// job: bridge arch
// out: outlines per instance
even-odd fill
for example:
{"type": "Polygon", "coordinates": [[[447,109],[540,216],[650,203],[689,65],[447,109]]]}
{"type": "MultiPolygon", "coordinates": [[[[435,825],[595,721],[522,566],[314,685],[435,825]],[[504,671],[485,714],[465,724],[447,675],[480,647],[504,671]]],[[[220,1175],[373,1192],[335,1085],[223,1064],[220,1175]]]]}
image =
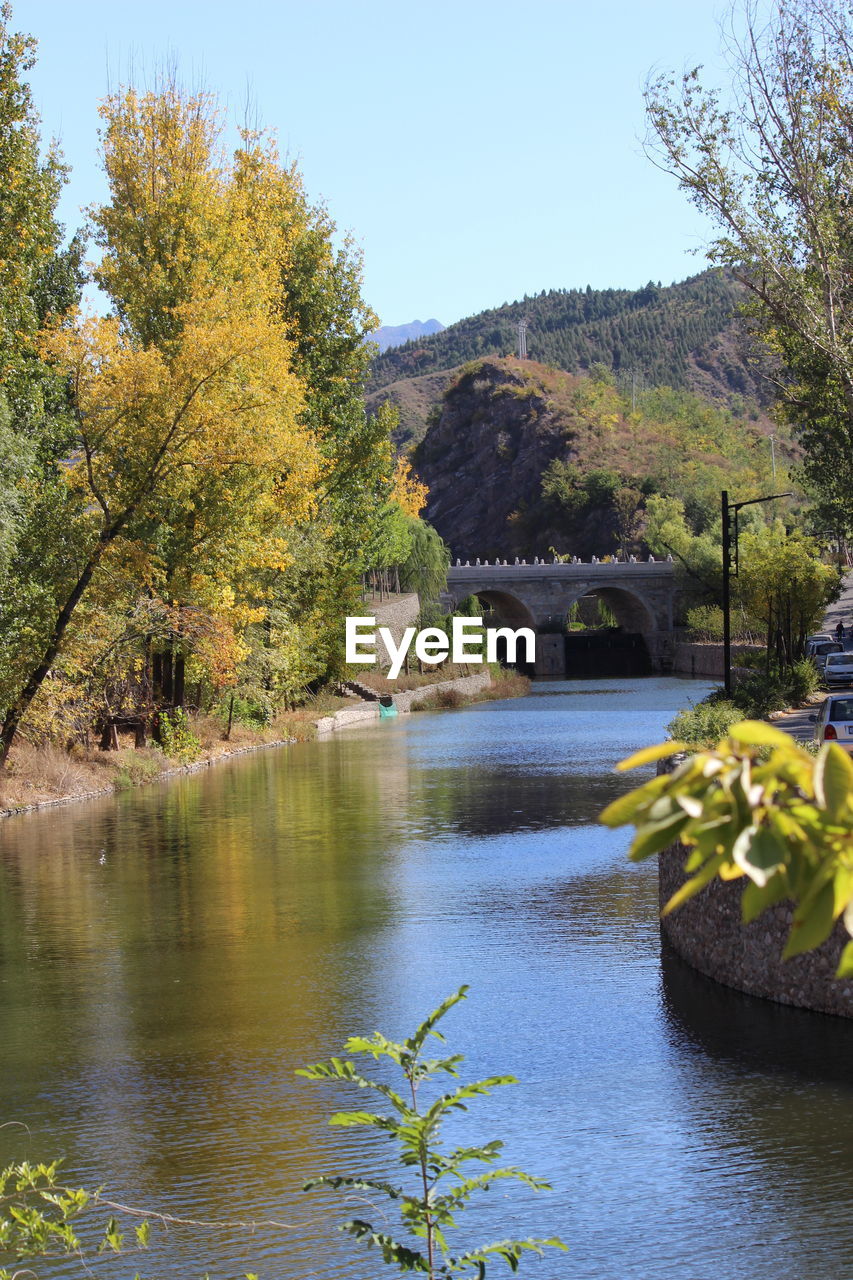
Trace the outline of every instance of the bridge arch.
{"type": "Polygon", "coordinates": [[[658,629],[659,624],[651,605],[635,590],[621,586],[594,585],[581,593],[576,593],[566,601],[565,612],[576,602],[583,599],[596,598],[606,604],[614,616],[617,623],[625,632],[647,634],[658,629]]]}
{"type": "Polygon", "coordinates": [[[516,629],[523,627],[535,628],[536,624],[533,614],[528,606],[516,595],[504,590],[492,589],[482,589],[472,592],[481,603],[487,607],[487,613],[494,624],[509,626],[516,629]]]}

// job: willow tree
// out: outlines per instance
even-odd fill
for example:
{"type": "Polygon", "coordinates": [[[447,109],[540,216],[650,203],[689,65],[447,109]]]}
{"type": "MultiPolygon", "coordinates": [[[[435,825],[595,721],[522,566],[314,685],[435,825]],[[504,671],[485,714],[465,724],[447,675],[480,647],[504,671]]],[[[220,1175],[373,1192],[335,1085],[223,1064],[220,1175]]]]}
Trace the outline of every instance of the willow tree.
{"type": "Polygon", "coordinates": [[[776,0],[769,12],[746,0],[733,9],[726,46],[730,84],[727,92],[703,88],[698,67],[677,80],[663,75],[648,85],[649,152],[658,164],[672,173],[695,205],[715,223],[720,233],[710,246],[711,259],[730,270],[747,290],[749,312],[774,354],[778,390],[805,447],[804,477],[843,529],[853,527],[847,496],[853,486],[853,120],[853,18],[844,0],[776,0]]]}
{"type": "Polygon", "coordinates": [[[68,379],[72,390],[74,433],[64,480],[76,508],[77,546],[39,637],[37,655],[6,712],[0,735],[4,762],[22,719],[51,669],[79,606],[113,556],[135,555],[141,584],[156,580],[164,526],[194,538],[194,553],[181,567],[188,577],[219,578],[223,608],[232,604],[235,569],[260,561],[274,563],[287,555],[279,529],[309,516],[321,463],[316,441],[302,420],[303,383],[293,369],[293,344],[282,321],[279,303],[281,262],[288,252],[274,210],[278,171],[264,165],[246,182],[238,164],[227,165],[219,150],[215,106],[207,95],[187,96],[172,84],[153,94],[117,94],[105,103],[104,159],[113,199],[93,216],[104,253],[98,280],[114,302],[113,315],[63,321],[44,338],[43,353],[68,379]]]}

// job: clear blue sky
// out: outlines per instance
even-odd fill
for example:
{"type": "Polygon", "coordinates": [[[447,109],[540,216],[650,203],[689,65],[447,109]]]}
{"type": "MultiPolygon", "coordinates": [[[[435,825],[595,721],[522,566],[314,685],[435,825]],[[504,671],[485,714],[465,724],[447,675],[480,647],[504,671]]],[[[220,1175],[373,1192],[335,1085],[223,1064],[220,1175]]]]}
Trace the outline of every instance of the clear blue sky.
{"type": "Polygon", "coordinates": [[[324,199],[340,229],[352,231],[364,252],[365,296],[387,325],[435,316],[444,323],[552,286],[639,286],[651,278],[667,283],[701,270],[707,229],[671,180],[644,157],[642,87],[649,69],[718,64],[720,3],[701,0],[436,0],[418,5],[400,0],[149,0],[142,5],[110,0],[13,0],[14,25],[39,38],[39,60],[31,79],[45,134],[59,136],[73,175],[61,211],[70,229],[81,221],[80,208],[106,195],[97,157],[97,101],[132,73],[141,84],[165,60],[175,61],[185,82],[214,89],[238,116],[249,90],[262,122],[277,130],[282,150],[299,159],[310,195],[324,199]]]}

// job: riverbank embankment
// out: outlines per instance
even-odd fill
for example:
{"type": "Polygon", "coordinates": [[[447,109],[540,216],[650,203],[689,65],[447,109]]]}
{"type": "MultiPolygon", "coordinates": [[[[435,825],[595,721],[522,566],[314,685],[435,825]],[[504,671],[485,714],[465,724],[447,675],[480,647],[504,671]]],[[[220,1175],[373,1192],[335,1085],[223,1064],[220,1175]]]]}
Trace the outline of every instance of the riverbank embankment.
{"type": "MultiPolygon", "coordinates": [[[[290,721],[264,729],[235,724],[232,729],[236,742],[224,741],[220,724],[215,733],[210,730],[210,717],[203,717],[206,729],[198,758],[178,762],[169,758],[156,746],[138,750],[129,745],[118,751],[68,751],[50,745],[38,749],[22,743],[13,772],[6,776],[0,796],[0,818],[99,797],[200,770],[253,752],[293,745],[310,738],[323,737],[346,726],[379,718],[379,700],[365,700],[354,697],[326,700],[340,705],[333,713],[310,720],[310,707],[302,709],[303,715],[292,733],[290,721]]],[[[393,692],[393,700],[402,715],[417,709],[451,709],[487,697],[515,697],[525,692],[529,682],[512,672],[495,679],[488,670],[393,692]]],[[[190,728],[198,727],[191,717],[190,728]]]]}
{"type": "MultiPolygon", "coordinates": [[[[720,643],[679,641],[674,646],[672,667],[673,673],[697,678],[724,679],[724,646],[720,643]]],[[[733,644],[732,649],[732,661],[736,667],[742,658],[762,652],[761,647],[753,644],[733,644]]]]}
{"type": "Polygon", "coordinates": [[[218,749],[195,760],[179,763],[172,762],[154,747],[143,751],[127,748],[114,753],[98,752],[79,757],[55,747],[32,749],[30,773],[13,775],[8,791],[25,796],[28,790],[35,798],[0,802],[0,818],[8,817],[116,794],[135,787],[200,771],[251,753],[295,744],[299,739],[292,737],[274,737],[233,746],[222,742],[218,749]],[[97,786],[99,776],[105,780],[97,786]],[[45,794],[48,789],[54,794],[45,794]]]}
{"type": "MultiPolygon", "coordinates": [[[[748,925],[743,922],[741,904],[744,883],[742,879],[726,882],[715,879],[697,895],[661,921],[661,932],[679,956],[698,971],[721,984],[774,1002],[853,1019],[853,981],[834,977],[841,951],[851,938],[840,919],[827,940],[816,949],[783,961],[782,957],[794,910],[792,902],[777,903],[748,925]]],[[[658,857],[659,897],[661,909],[685,880],[684,866],[687,850],[678,843],[664,850],[658,857]]],[[[776,726],[802,741],[812,737],[814,713],[826,694],[814,694],[802,706],[769,716],[776,726]]],[[[827,609],[823,628],[832,633],[838,623],[853,624],[853,573],[848,573],[841,596],[827,609]]]]}

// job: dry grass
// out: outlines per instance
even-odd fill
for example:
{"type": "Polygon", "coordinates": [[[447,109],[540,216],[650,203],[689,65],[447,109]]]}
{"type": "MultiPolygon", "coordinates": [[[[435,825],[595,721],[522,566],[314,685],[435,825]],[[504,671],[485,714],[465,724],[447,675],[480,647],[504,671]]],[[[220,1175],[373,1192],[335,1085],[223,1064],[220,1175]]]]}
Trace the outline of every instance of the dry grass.
{"type": "Polygon", "coordinates": [[[527,676],[512,670],[502,669],[497,675],[492,671],[492,684],[475,695],[475,701],[486,701],[525,696],[530,691],[530,680],[527,676]]]}
{"type": "Polygon", "coordinates": [[[411,710],[413,712],[457,708],[475,701],[473,696],[463,694],[458,689],[450,689],[441,689],[412,705],[411,710]]]}
{"type": "Polygon", "coordinates": [[[86,751],[77,745],[69,751],[55,745],[33,746],[20,738],[11,753],[7,770],[0,777],[0,808],[18,808],[63,798],[78,796],[114,789],[123,789],[160,775],[170,763],[158,748],[147,748],[137,751],[126,745],[116,752],[86,751]]]}
{"type": "MultiPolygon", "coordinates": [[[[7,769],[0,776],[0,809],[18,809],[57,800],[113,790],[120,791],[144,784],[180,766],[178,761],[168,758],[157,745],[136,749],[131,735],[120,735],[120,750],[114,751],[86,750],[77,744],[68,750],[56,745],[34,746],[19,737],[11,752],[7,769]]],[[[223,739],[224,726],[216,716],[196,715],[190,717],[190,729],[200,741],[199,760],[217,759],[247,748],[285,739],[302,739],[314,736],[313,721],[318,713],[306,708],[294,715],[294,722],[284,719],[264,728],[256,728],[234,721],[229,741],[223,739]]],[[[339,705],[348,701],[338,697],[335,702],[339,705]]]]}
{"type": "Polygon", "coordinates": [[[476,702],[504,699],[523,696],[529,692],[530,684],[528,677],[511,670],[491,668],[492,684],[472,694],[467,694],[455,689],[440,689],[412,706],[412,712],[457,708],[476,702]]]}

